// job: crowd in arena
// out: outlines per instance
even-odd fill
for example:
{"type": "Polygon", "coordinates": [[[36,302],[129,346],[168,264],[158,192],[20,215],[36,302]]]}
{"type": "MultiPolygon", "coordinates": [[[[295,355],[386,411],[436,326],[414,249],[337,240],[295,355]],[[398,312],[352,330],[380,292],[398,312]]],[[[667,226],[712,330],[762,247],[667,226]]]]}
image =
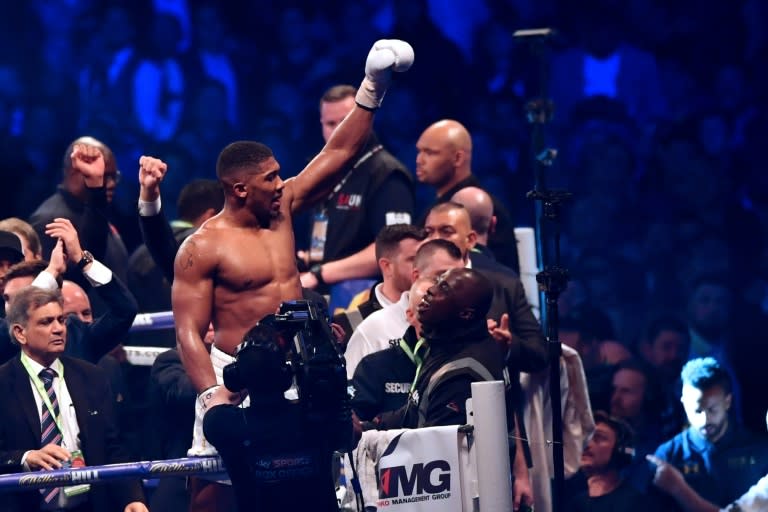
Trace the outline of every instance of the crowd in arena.
{"type": "MultiPolygon", "coordinates": [[[[516,227],[536,226],[536,206],[526,195],[535,183],[528,101],[543,94],[554,102],[554,117],[541,128],[558,157],[546,170],[547,186],[574,194],[561,210],[562,263],[570,277],[558,302],[563,361],[576,361],[586,400],[565,405],[588,415],[574,466],[566,468],[566,510],[715,510],[763,510],[768,489],[768,399],[760,384],[768,351],[762,337],[768,315],[768,188],[761,157],[768,121],[764,58],[768,53],[768,8],[759,0],[723,2],[481,0],[468,7],[458,0],[405,0],[305,3],[154,1],[110,2],[33,1],[1,6],[0,107],[0,275],[6,314],[0,332],[0,386],[14,398],[21,378],[37,411],[4,397],[0,447],[4,474],[50,468],[77,457],[54,446],[79,446],[78,433],[100,438],[98,451],[88,448],[85,465],[208,455],[200,422],[209,402],[200,398],[222,381],[196,367],[200,357],[228,364],[245,332],[277,298],[301,298],[324,305],[345,360],[356,432],[465,423],[466,379],[480,378],[472,367],[446,384],[424,406],[427,380],[461,356],[476,360],[492,377],[507,374],[514,502],[546,509],[535,456],[543,425],[531,424],[529,407],[551,363],[531,284],[523,284],[516,227]],[[289,209],[288,229],[266,241],[250,237],[237,209],[247,205],[260,228],[289,209]],[[132,330],[136,314],[173,311],[177,329],[132,330]],[[34,346],[36,321],[65,356],[43,365],[34,346]],[[124,347],[160,347],[146,366],[132,364],[124,347]],[[546,39],[514,38],[516,28],[556,27],[546,39]],[[248,166],[265,173],[271,184],[243,181],[238,173],[248,166]],[[370,46],[395,39],[410,42],[415,58],[409,70],[404,46],[370,46]],[[377,69],[372,54],[391,50],[395,60],[377,69]],[[43,435],[29,441],[26,420],[38,423],[43,435]],[[296,250],[274,253],[290,231],[296,250]],[[246,278],[231,269],[250,269],[246,278]]],[[[227,510],[235,503],[199,483],[171,477],[149,486],[130,480],[70,496],[56,490],[8,502],[12,510],[205,510],[227,510]]],[[[209,396],[220,405],[236,399],[222,392],[209,396]]]]}

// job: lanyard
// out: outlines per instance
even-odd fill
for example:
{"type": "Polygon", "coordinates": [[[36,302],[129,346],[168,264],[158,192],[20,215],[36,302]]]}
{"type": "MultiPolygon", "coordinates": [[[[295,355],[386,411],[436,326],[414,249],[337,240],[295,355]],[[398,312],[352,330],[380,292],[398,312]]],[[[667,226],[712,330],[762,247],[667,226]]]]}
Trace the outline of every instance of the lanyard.
{"type": "MultiPolygon", "coordinates": [[[[28,356],[23,351],[21,354],[21,362],[31,379],[35,389],[54,420],[63,437],[64,431],[62,426],[60,413],[58,416],[54,414],[54,409],[46,391],[43,383],[39,376],[35,373],[30,364],[28,356]]],[[[59,379],[59,383],[63,381],[64,370],[62,364],[59,379]]],[[[60,383],[57,387],[61,390],[60,383]]],[[[61,396],[57,391],[57,397],[61,396]]]]}
{"type": "Polygon", "coordinates": [[[360,157],[352,167],[342,179],[333,189],[329,195],[326,200],[326,206],[341,189],[353,172],[361,165],[369,159],[378,152],[384,148],[382,144],[377,145],[360,157]]]}
{"type": "Polygon", "coordinates": [[[415,374],[411,388],[412,390],[419,376],[422,367],[423,361],[422,357],[418,353],[419,349],[423,346],[426,341],[424,338],[420,338],[412,351],[404,339],[401,338],[399,341],[399,345],[402,350],[416,366],[416,370],[415,374]]]}

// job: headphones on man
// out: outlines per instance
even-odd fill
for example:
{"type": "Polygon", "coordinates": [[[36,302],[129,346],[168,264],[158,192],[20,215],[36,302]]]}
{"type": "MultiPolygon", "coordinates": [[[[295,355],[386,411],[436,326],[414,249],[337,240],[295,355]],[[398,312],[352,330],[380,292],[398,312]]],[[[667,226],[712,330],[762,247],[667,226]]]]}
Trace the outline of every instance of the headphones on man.
{"type": "Polygon", "coordinates": [[[611,462],[617,469],[621,470],[627,467],[633,463],[636,455],[636,450],[634,446],[634,433],[631,427],[624,421],[618,418],[612,416],[602,411],[597,411],[593,414],[595,423],[604,423],[610,426],[616,435],[616,441],[611,458],[611,462]]]}
{"type": "Polygon", "coordinates": [[[280,334],[273,327],[263,324],[257,324],[247,332],[235,353],[235,361],[223,367],[223,381],[226,388],[233,392],[239,392],[244,389],[255,390],[285,391],[291,386],[293,379],[293,374],[291,366],[286,360],[284,351],[280,345],[280,334]]]}

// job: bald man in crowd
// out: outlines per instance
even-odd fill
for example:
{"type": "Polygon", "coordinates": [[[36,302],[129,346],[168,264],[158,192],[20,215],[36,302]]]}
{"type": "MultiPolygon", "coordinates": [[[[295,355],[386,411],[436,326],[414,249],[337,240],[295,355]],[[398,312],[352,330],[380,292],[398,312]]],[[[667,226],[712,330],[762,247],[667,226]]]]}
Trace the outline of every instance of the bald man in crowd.
{"type": "Polygon", "coordinates": [[[475,231],[477,237],[475,247],[477,251],[490,257],[494,257],[488,246],[488,241],[490,234],[494,232],[496,227],[497,219],[494,213],[493,204],[491,196],[480,187],[471,186],[460,189],[451,197],[451,201],[463,205],[469,214],[471,228],[475,231]]]}
{"type": "MultiPolygon", "coordinates": [[[[434,188],[436,193],[434,205],[448,201],[459,191],[468,187],[482,188],[480,181],[472,172],[472,140],[469,131],[458,121],[446,119],[430,125],[422,134],[417,142],[416,174],[418,181],[434,188]]],[[[496,218],[495,229],[489,233],[488,246],[500,262],[518,272],[519,268],[514,231],[514,222],[509,212],[499,200],[491,195],[494,214],[496,218]]]]}
{"type": "Polygon", "coordinates": [[[83,322],[89,324],[93,322],[93,314],[89,298],[84,289],[72,281],[64,280],[61,287],[63,302],[63,310],[65,315],[72,314],[76,316],[83,322]]]}

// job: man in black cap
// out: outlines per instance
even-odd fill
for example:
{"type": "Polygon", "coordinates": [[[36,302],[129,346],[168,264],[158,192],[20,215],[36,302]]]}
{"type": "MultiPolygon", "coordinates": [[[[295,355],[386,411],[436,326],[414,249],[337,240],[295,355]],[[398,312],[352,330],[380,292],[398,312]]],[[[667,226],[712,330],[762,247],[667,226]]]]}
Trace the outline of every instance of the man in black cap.
{"type": "Polygon", "coordinates": [[[23,260],[24,256],[22,249],[21,241],[17,235],[8,231],[0,231],[0,279],[3,278],[9,267],[23,260]]]}
{"type": "MultiPolygon", "coordinates": [[[[9,231],[4,231],[0,230],[0,281],[2,281],[8,270],[11,266],[24,260],[24,256],[20,238],[15,234],[9,231]]],[[[12,347],[3,345],[0,349],[0,360],[7,360],[6,352],[10,354],[14,352],[8,352],[12,347]]],[[[5,307],[4,300],[0,296],[0,316],[4,317],[5,307]]]]}

